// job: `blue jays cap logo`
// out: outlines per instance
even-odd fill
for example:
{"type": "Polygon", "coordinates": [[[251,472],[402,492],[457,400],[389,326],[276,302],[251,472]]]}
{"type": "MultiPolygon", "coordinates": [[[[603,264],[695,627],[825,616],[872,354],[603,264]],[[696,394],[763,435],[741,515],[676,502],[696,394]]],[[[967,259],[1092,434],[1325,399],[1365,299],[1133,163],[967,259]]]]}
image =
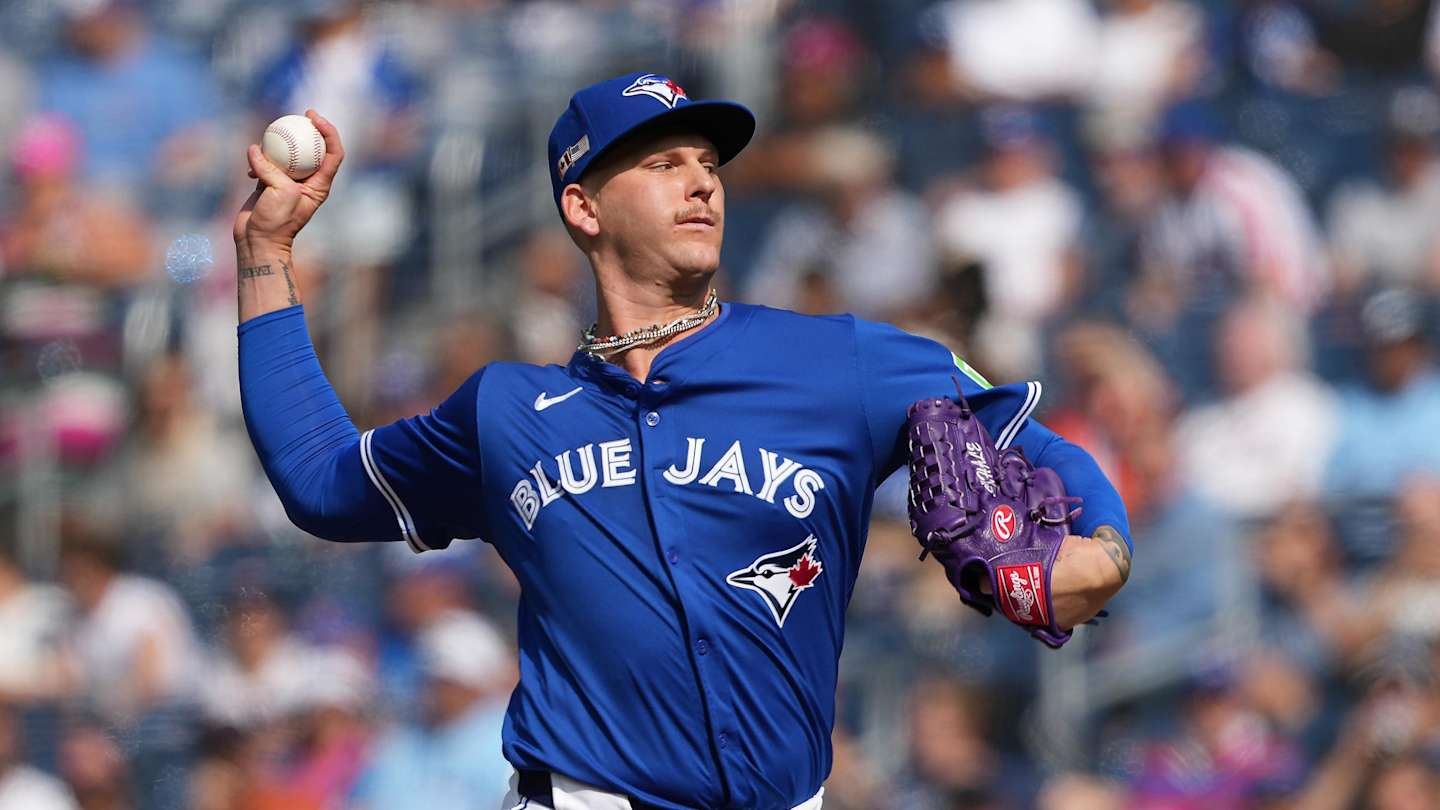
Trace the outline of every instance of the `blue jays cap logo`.
{"type": "Polygon", "coordinates": [[[731,585],[754,591],[762,597],[779,626],[783,628],[786,617],[801,592],[813,587],[815,580],[823,570],[823,566],[816,556],[817,539],[811,535],[797,545],[788,549],[759,557],[749,566],[729,574],[725,580],[731,585]]]}
{"type": "Polygon", "coordinates": [[[626,89],[622,91],[622,95],[628,97],[646,95],[658,100],[673,110],[680,99],[688,100],[686,93],[676,82],[667,77],[647,73],[636,78],[626,89]]]}

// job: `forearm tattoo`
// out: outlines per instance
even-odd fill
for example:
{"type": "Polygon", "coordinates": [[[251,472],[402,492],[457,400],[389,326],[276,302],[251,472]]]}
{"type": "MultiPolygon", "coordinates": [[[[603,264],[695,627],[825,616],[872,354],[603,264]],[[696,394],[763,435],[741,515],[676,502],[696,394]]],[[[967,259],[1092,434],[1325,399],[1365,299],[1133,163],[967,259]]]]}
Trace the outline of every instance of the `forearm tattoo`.
{"type": "Polygon", "coordinates": [[[1132,553],[1124,539],[1115,528],[1108,526],[1100,526],[1092,535],[1110,557],[1119,571],[1122,585],[1127,581],[1130,574],[1132,553]]]}
{"type": "Polygon", "coordinates": [[[280,260],[280,265],[288,286],[289,298],[290,305],[298,305],[299,301],[296,286],[294,282],[291,265],[284,260],[280,260]]]}
{"type": "MultiPolygon", "coordinates": [[[[272,276],[276,273],[270,264],[240,267],[237,276],[237,283],[249,279],[254,279],[264,276],[272,276]]],[[[294,305],[299,304],[298,294],[294,279],[291,264],[281,259],[278,264],[288,286],[288,296],[289,304],[294,305]]]]}
{"type": "Polygon", "coordinates": [[[251,279],[256,277],[273,275],[273,270],[269,264],[244,267],[239,268],[238,275],[239,280],[251,279]]]}

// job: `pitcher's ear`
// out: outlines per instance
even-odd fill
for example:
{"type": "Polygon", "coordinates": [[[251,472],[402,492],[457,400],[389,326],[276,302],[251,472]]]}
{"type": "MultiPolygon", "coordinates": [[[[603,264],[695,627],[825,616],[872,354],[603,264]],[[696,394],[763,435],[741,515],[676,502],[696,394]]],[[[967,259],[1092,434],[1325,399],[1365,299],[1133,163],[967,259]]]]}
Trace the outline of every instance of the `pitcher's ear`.
{"type": "Polygon", "coordinates": [[[596,237],[599,232],[598,216],[596,210],[596,199],[588,194],[579,183],[571,183],[562,190],[561,207],[562,216],[568,226],[590,237],[596,237]]]}

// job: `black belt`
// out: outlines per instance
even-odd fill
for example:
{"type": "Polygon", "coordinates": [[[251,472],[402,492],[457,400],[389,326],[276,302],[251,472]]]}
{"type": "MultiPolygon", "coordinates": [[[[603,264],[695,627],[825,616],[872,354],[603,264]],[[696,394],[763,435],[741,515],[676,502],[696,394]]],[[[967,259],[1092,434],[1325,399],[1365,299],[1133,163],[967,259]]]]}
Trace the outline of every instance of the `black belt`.
{"type": "MultiPolygon", "coordinates": [[[[554,808],[551,775],[550,771],[522,769],[518,771],[517,791],[520,795],[547,808],[554,808]]],[[[658,806],[632,796],[626,796],[633,810],[665,810],[658,806]]]]}

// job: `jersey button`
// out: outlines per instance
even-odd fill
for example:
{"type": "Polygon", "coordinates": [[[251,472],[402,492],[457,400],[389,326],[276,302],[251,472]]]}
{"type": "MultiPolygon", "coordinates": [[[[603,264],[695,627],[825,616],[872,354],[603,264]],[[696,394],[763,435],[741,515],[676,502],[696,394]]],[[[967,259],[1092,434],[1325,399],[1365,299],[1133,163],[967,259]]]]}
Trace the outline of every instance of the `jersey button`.
{"type": "Polygon", "coordinates": [[[673,565],[678,564],[679,560],[679,556],[678,552],[673,549],[668,551],[667,557],[668,561],[673,565]]]}
{"type": "Polygon", "coordinates": [[[706,639],[702,638],[696,642],[696,650],[699,655],[704,656],[708,654],[709,649],[709,645],[706,639]]]}
{"type": "Polygon", "coordinates": [[[718,736],[718,745],[721,749],[728,747],[728,736],[725,732],[721,732],[718,736]]]}
{"type": "Polygon", "coordinates": [[[660,415],[655,411],[649,411],[644,418],[646,424],[651,427],[654,427],[660,423],[660,415]]]}

